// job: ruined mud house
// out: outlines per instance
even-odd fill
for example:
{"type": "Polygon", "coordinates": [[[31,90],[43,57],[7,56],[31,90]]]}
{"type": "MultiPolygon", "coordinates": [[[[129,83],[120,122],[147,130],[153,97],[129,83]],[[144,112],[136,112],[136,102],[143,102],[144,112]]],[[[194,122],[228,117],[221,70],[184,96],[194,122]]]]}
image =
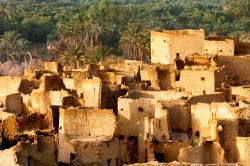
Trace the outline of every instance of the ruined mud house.
{"type": "Polygon", "coordinates": [[[233,40],[222,38],[206,38],[203,30],[179,30],[175,31],[151,31],[151,63],[124,60],[114,61],[104,61],[97,64],[87,64],[83,69],[67,69],[57,62],[45,62],[44,68],[26,68],[24,76],[16,77],[0,77],[0,148],[0,165],[21,166],[53,166],[57,165],[98,166],[117,166],[126,165],[143,166],[174,165],[178,166],[193,165],[199,165],[250,166],[250,56],[235,56],[233,40]]]}

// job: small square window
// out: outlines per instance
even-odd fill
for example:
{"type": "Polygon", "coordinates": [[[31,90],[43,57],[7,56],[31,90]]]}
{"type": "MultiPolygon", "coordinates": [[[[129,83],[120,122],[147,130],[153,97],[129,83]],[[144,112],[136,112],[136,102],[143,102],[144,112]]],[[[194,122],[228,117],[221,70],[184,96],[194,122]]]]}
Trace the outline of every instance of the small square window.
{"type": "Polygon", "coordinates": [[[205,77],[201,77],[201,81],[205,81],[205,77]]]}
{"type": "Polygon", "coordinates": [[[142,107],[138,107],[138,111],[141,112],[145,111],[144,110],[142,107]]]}
{"type": "Polygon", "coordinates": [[[179,59],[180,57],[180,53],[176,53],[176,59],[179,59]]]}
{"type": "Polygon", "coordinates": [[[178,74],[176,74],[175,79],[175,81],[180,81],[180,73],[178,74]]]}

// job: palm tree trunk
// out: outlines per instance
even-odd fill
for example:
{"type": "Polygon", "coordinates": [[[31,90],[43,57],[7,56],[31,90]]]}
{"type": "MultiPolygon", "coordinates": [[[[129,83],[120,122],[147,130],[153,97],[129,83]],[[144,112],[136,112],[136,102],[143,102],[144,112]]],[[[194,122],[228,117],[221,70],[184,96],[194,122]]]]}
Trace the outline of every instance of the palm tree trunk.
{"type": "Polygon", "coordinates": [[[80,61],[78,59],[75,63],[75,67],[77,70],[80,66],[80,61]]]}

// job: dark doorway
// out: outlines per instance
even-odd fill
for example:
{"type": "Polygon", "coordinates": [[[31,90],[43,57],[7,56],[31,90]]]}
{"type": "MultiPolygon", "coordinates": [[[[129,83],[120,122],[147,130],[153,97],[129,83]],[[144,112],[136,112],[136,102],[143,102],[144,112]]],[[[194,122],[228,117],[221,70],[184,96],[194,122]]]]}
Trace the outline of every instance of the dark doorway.
{"type": "Polygon", "coordinates": [[[53,126],[56,131],[58,131],[59,125],[59,108],[61,107],[57,106],[51,106],[53,118],[53,126]]]}
{"type": "Polygon", "coordinates": [[[157,153],[156,152],[154,153],[155,159],[159,162],[164,162],[164,153],[157,153]]]}

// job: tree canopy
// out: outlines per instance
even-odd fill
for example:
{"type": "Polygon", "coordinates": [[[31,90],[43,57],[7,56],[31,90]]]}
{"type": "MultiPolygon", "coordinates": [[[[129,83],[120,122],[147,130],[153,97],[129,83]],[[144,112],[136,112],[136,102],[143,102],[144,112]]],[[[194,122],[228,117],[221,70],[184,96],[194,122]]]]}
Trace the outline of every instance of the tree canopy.
{"type": "Polygon", "coordinates": [[[247,36],[250,32],[250,0],[18,0],[6,1],[0,0],[0,35],[2,35],[7,31],[14,31],[20,34],[32,43],[42,43],[59,41],[63,41],[68,45],[76,44],[83,50],[97,50],[103,48],[113,55],[124,55],[129,58],[136,59],[140,59],[148,53],[149,41],[149,30],[158,29],[183,29],[188,28],[197,29],[204,28],[207,35],[211,34],[221,36],[234,36],[240,40],[239,31],[243,36],[247,36]]]}

